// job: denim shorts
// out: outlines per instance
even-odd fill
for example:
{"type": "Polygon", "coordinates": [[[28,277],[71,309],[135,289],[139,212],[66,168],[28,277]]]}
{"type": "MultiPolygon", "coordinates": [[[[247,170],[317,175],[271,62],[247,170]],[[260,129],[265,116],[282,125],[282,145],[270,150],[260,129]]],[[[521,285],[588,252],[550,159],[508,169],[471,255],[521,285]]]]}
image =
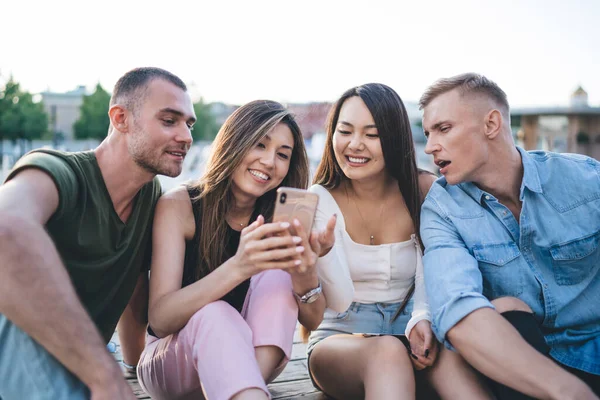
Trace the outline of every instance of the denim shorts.
{"type": "Polygon", "coordinates": [[[325,310],[324,318],[318,329],[312,332],[309,338],[309,342],[307,348],[307,354],[310,355],[317,343],[330,336],[338,334],[350,334],[359,333],[393,335],[404,335],[407,324],[411,316],[413,305],[413,300],[411,299],[401,314],[392,322],[393,317],[402,304],[402,302],[394,303],[377,303],[369,304],[353,302],[345,312],[337,313],[329,309],[325,310]]]}

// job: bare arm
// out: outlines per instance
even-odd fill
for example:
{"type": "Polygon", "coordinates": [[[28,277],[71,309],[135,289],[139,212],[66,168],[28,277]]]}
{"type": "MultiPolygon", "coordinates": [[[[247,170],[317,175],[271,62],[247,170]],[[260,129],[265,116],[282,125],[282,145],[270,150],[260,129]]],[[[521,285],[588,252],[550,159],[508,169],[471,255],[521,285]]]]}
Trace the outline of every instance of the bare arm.
{"type": "Polygon", "coordinates": [[[497,312],[490,308],[480,308],[469,314],[451,329],[447,335],[452,344],[471,365],[490,378],[531,396],[542,399],[597,399],[581,381],[567,372],[528,344],[521,336],[516,329],[497,312]]]}
{"type": "Polygon", "coordinates": [[[153,248],[151,268],[149,314],[149,322],[152,329],[159,337],[165,337],[180,330],[201,307],[222,297],[244,280],[242,276],[230,272],[226,263],[204,278],[182,289],[186,245],[186,241],[194,237],[195,225],[191,201],[185,188],[180,187],[162,196],[156,207],[153,230],[153,248]]]}
{"type": "Polygon", "coordinates": [[[294,261],[273,261],[279,259],[284,259],[297,254],[291,237],[280,237],[262,238],[285,230],[278,224],[264,224],[262,217],[241,232],[239,252],[206,276],[190,285],[182,288],[186,240],[193,238],[195,229],[192,207],[187,191],[183,188],[166,194],[158,202],[154,221],[153,250],[151,268],[149,315],[149,321],[153,331],[161,338],[180,330],[200,308],[221,298],[238,285],[263,269],[292,267],[294,261]]]}
{"type": "Polygon", "coordinates": [[[28,169],[21,172],[12,180],[0,187],[0,312],[34,339],[88,386],[92,393],[106,391],[105,385],[111,385],[114,398],[135,398],[122,378],[121,372],[114,360],[105,349],[105,344],[97,329],[79,300],[67,272],[51,239],[43,228],[57,208],[59,200],[57,188],[51,178],[44,172],[34,169],[28,169]]]}
{"type": "Polygon", "coordinates": [[[124,363],[135,366],[137,364],[145,346],[145,336],[147,324],[148,298],[148,276],[147,272],[143,272],[139,277],[133,294],[118,323],[117,328],[124,363]]]}

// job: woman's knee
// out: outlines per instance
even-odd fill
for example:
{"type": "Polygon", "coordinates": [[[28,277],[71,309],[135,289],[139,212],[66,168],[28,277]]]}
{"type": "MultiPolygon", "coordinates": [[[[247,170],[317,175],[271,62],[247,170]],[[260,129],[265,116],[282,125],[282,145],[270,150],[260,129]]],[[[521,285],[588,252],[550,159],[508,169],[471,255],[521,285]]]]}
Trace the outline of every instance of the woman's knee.
{"type": "Polygon", "coordinates": [[[204,320],[209,320],[212,324],[221,320],[235,318],[240,315],[233,307],[226,302],[221,300],[219,300],[207,304],[194,313],[190,319],[187,325],[201,325],[204,320]]]}
{"type": "Polygon", "coordinates": [[[505,312],[512,311],[522,311],[526,312],[533,313],[532,309],[524,302],[518,298],[512,297],[501,297],[491,301],[495,308],[497,312],[501,314],[505,312]]]}
{"type": "Polygon", "coordinates": [[[365,349],[367,362],[370,368],[383,368],[387,369],[391,367],[401,367],[406,366],[412,368],[412,364],[410,360],[407,348],[399,339],[393,336],[379,336],[381,337],[368,338],[368,344],[365,349]]]}
{"type": "Polygon", "coordinates": [[[251,286],[253,291],[257,290],[263,293],[268,293],[271,295],[284,295],[286,296],[291,295],[292,285],[290,273],[280,270],[269,270],[261,273],[252,278],[251,286]]]}

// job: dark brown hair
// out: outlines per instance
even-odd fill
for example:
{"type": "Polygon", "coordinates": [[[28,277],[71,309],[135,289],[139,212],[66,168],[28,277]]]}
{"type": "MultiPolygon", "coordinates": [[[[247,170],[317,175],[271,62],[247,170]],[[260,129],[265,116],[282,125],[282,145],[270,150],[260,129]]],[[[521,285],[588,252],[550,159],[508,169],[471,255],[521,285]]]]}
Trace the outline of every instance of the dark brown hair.
{"type": "MultiPolygon", "coordinates": [[[[420,227],[420,214],[422,198],[419,187],[419,170],[416,163],[415,148],[409,119],[404,105],[398,94],[388,86],[376,83],[369,83],[347,90],[333,106],[329,114],[326,129],[327,138],[322,159],[312,183],[321,185],[330,190],[338,187],[342,181],[348,179],[343,172],[336,160],[333,145],[333,137],[338,121],[340,111],[345,101],[351,97],[356,96],[361,98],[369,110],[375,122],[380,140],[387,172],[396,180],[412,220],[417,237],[421,243],[419,231],[420,227]]],[[[414,284],[409,290],[397,315],[404,309],[414,290],[414,284]]]]}
{"type": "MultiPolygon", "coordinates": [[[[227,230],[226,214],[232,208],[234,200],[231,190],[232,176],[247,154],[261,140],[279,123],[285,123],[292,132],[294,144],[288,173],[279,186],[283,186],[306,189],[309,182],[309,171],[308,160],[302,135],[292,113],[279,103],[266,100],[257,100],[249,103],[237,109],[225,122],[217,134],[203,176],[193,186],[199,190],[199,196],[192,200],[193,205],[201,200],[202,211],[200,225],[196,226],[196,230],[201,232],[199,246],[199,264],[194,274],[196,280],[208,274],[224,262],[224,246],[227,230]]],[[[257,199],[255,207],[255,214],[262,214],[267,222],[272,219],[277,187],[257,199]]]]}
{"type": "Polygon", "coordinates": [[[160,68],[152,67],[139,67],[131,70],[124,74],[117,82],[114,87],[110,102],[111,106],[118,103],[122,103],[129,111],[135,112],[138,105],[144,101],[147,88],[150,82],[156,79],[162,79],[172,84],[187,92],[187,87],[183,81],[178,77],[170,72],[160,68]]]}
{"type": "Polygon", "coordinates": [[[342,181],[348,179],[343,172],[336,160],[333,145],[333,137],[338,121],[340,111],[345,101],[350,97],[357,96],[361,98],[369,110],[375,122],[380,140],[387,172],[396,180],[418,235],[420,225],[419,221],[420,207],[422,199],[420,195],[418,177],[419,171],[416,163],[415,148],[409,120],[405,107],[401,99],[395,91],[386,85],[375,83],[370,83],[347,90],[333,106],[329,114],[326,129],[327,138],[322,159],[316,171],[313,183],[321,185],[330,190],[338,187],[342,181]]]}

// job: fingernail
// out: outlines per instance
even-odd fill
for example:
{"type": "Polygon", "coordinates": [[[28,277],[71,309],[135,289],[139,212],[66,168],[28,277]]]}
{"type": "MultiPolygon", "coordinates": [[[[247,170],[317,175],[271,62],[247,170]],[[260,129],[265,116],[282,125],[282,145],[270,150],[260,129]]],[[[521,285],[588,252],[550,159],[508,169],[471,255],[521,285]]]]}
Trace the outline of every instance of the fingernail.
{"type": "Polygon", "coordinates": [[[411,352],[411,357],[416,360],[418,360],[418,357],[412,353],[411,352]]]}
{"type": "Polygon", "coordinates": [[[300,223],[298,219],[294,219],[293,223],[294,223],[295,226],[300,226],[300,223]]]}
{"type": "Polygon", "coordinates": [[[296,244],[301,242],[302,241],[301,237],[295,236],[293,238],[293,242],[296,244]]]}
{"type": "Polygon", "coordinates": [[[426,349],[424,353],[426,358],[428,358],[430,352],[429,349],[426,349]]]}
{"type": "Polygon", "coordinates": [[[293,263],[296,265],[300,265],[301,264],[301,260],[297,260],[293,263]]]}
{"type": "Polygon", "coordinates": [[[297,252],[300,253],[304,251],[304,246],[297,246],[296,249],[297,252]]]}
{"type": "Polygon", "coordinates": [[[279,225],[283,228],[289,228],[290,226],[291,225],[287,222],[283,222],[279,225]]]}

